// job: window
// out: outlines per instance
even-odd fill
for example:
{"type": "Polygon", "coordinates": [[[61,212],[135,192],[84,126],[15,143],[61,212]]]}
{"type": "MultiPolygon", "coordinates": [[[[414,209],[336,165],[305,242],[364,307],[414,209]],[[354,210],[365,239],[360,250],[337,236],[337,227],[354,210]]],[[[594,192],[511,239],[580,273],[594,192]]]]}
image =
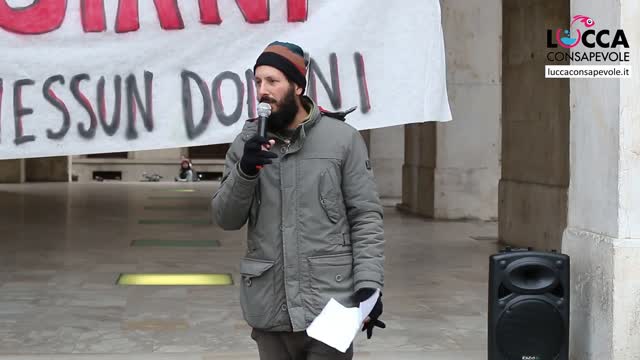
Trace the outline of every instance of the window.
{"type": "Polygon", "coordinates": [[[123,159],[127,159],[128,157],[128,152],[115,152],[113,153],[107,153],[91,154],[87,155],[87,158],[98,158],[98,159],[102,158],[106,158],[113,159],[111,158],[123,159]]]}

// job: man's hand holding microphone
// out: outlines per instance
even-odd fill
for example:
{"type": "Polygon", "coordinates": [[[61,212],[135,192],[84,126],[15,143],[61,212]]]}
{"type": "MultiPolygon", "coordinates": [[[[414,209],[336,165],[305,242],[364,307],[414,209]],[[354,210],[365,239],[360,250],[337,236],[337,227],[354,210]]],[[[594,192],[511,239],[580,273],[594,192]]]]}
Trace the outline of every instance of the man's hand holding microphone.
{"type": "Polygon", "coordinates": [[[266,138],[266,121],[271,113],[271,106],[267,103],[260,103],[257,108],[259,117],[258,122],[258,133],[245,142],[243,155],[240,161],[240,169],[245,175],[252,176],[256,176],[261,168],[265,165],[273,163],[271,159],[279,157],[275,153],[268,151],[275,143],[274,139],[268,140],[266,138]]]}

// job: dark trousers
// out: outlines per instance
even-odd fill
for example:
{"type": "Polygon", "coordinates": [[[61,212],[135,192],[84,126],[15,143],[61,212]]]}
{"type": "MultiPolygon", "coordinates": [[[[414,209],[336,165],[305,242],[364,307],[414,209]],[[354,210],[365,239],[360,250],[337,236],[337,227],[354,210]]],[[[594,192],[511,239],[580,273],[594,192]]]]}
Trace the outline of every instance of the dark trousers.
{"type": "Polygon", "coordinates": [[[353,346],[352,344],[345,354],[327,345],[308,336],[305,331],[299,332],[271,332],[252,329],[251,337],[257,342],[260,360],[351,360],[353,357],[353,346]]]}

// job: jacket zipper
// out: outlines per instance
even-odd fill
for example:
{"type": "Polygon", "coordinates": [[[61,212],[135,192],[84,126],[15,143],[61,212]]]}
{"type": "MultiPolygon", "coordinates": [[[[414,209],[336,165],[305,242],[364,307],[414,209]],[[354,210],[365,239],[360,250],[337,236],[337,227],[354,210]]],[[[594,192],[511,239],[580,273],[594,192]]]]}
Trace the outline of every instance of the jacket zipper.
{"type": "MultiPolygon", "coordinates": [[[[286,254],[287,254],[285,237],[284,234],[284,224],[281,223],[280,230],[281,235],[282,239],[282,252],[284,272],[283,273],[283,277],[285,292],[285,305],[288,309],[290,305],[288,299],[286,290],[287,276],[287,259],[286,254]]],[[[289,139],[282,139],[286,145],[285,150],[282,155],[284,157],[288,153],[291,142],[289,139]]],[[[289,319],[289,323],[293,329],[293,322],[290,315],[287,311],[287,314],[289,319]]]]}

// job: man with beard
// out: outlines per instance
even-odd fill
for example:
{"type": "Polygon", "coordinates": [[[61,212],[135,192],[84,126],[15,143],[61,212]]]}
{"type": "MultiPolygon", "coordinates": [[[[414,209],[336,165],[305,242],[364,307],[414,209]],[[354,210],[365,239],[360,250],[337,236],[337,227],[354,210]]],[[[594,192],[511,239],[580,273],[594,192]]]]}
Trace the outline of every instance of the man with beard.
{"type": "MultiPolygon", "coordinates": [[[[307,64],[303,50],[297,45],[276,41],[269,45],[257,59],[254,69],[258,100],[271,104],[272,112],[267,121],[267,139],[257,135],[257,121],[249,119],[227,153],[222,184],[211,200],[215,220],[224,230],[239,230],[247,223],[247,251],[240,263],[240,300],[244,318],[253,329],[251,336],[256,341],[261,360],[289,360],[353,359],[353,344],[344,354],[308,336],[305,331],[331,298],[348,307],[357,306],[383,287],[383,213],[365,143],[357,130],[344,122],[344,113],[329,113],[320,109],[310,98],[305,96],[307,64]]],[[[369,339],[375,326],[384,328],[385,324],[378,319],[382,312],[382,302],[380,298],[363,326],[369,339]]]]}

